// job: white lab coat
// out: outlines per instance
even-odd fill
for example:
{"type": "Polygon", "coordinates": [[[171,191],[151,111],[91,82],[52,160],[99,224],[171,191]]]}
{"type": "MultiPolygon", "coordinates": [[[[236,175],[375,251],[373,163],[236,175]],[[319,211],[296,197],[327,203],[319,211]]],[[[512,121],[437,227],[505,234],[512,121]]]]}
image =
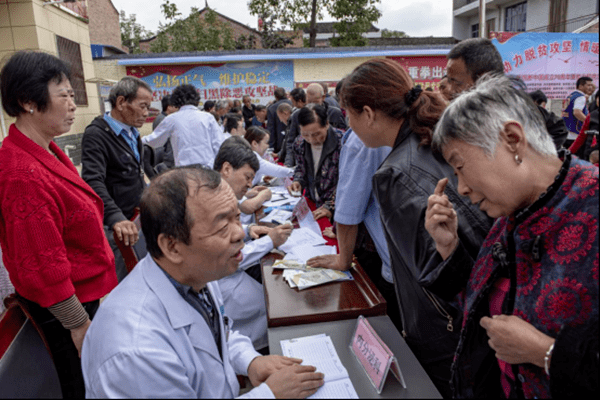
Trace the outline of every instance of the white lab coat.
{"type": "Polygon", "coordinates": [[[259,161],[259,169],[256,173],[253,181],[253,185],[257,185],[261,180],[263,176],[279,177],[283,178],[288,177],[292,177],[294,174],[294,169],[278,165],[274,163],[268,161],[261,157],[259,153],[254,152],[257,157],[259,161]]]}
{"type": "Polygon", "coordinates": [[[194,164],[202,164],[211,167],[223,141],[227,138],[211,114],[201,111],[197,107],[190,105],[182,106],[179,111],[164,118],[163,120],[151,134],[142,138],[142,142],[156,148],[164,145],[170,138],[173,150],[175,166],[184,166],[194,164]]]}
{"type": "MultiPolygon", "coordinates": [[[[231,398],[239,395],[239,385],[235,374],[246,374],[250,362],[259,355],[253,348],[248,338],[225,327],[221,295],[218,285],[212,282],[207,285],[219,310],[223,355],[222,360],[210,329],[201,314],[185,301],[161,269],[148,254],[124,280],[115,288],[101,305],[85,337],[82,352],[82,366],[86,387],[86,397],[92,398],[231,398]]],[[[243,396],[258,398],[267,396],[273,398],[271,390],[264,383],[243,396]]]]}
{"type": "Polygon", "coordinates": [[[267,235],[256,240],[247,240],[242,251],[243,259],[238,269],[234,274],[221,279],[218,282],[222,295],[226,313],[234,322],[234,329],[252,340],[255,349],[261,349],[268,346],[266,307],[263,286],[253,278],[244,272],[248,268],[260,262],[260,259],[273,249],[273,243],[270,237],[267,235]]]}

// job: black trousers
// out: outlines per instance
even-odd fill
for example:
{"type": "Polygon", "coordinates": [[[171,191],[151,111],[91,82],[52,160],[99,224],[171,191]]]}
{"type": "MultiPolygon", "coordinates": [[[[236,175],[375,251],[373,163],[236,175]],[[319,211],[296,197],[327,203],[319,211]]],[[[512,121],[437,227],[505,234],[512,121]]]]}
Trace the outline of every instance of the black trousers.
{"type": "MultiPolygon", "coordinates": [[[[85,386],[82,373],[81,362],[77,349],[72,340],[70,331],[64,328],[60,322],[45,308],[43,308],[37,304],[19,296],[20,301],[26,304],[33,319],[43,332],[50,349],[56,369],[64,398],[85,398],[85,386]]],[[[99,306],[99,300],[82,304],[92,320],[99,306]]]]}
{"type": "Polygon", "coordinates": [[[115,266],[117,277],[119,283],[126,277],[128,273],[126,265],[123,257],[116,243],[114,238],[112,229],[104,225],[104,230],[110,246],[113,252],[115,259],[115,266]]]}

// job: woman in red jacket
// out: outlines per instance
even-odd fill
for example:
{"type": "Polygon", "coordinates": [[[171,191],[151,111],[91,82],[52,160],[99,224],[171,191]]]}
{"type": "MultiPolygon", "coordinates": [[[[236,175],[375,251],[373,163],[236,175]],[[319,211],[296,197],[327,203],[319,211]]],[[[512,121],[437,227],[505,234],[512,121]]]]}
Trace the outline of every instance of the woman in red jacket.
{"type": "Polygon", "coordinates": [[[75,116],[74,92],[69,81],[69,70],[65,63],[53,56],[45,53],[27,51],[14,54],[0,72],[0,85],[3,107],[7,114],[16,118],[0,148],[0,240],[4,263],[18,296],[27,304],[32,317],[43,330],[53,356],[64,397],[84,397],[85,393],[79,355],[85,334],[99,305],[99,300],[117,285],[113,254],[103,233],[103,202],[81,178],[70,160],[52,140],[71,129],[75,116]]]}

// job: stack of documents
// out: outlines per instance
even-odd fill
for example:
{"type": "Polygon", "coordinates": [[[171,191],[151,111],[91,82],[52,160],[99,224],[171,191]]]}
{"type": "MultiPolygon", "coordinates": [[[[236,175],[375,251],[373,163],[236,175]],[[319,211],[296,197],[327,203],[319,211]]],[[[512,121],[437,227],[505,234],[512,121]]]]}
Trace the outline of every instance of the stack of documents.
{"type": "Polygon", "coordinates": [[[284,356],[299,358],[303,360],[302,365],[310,365],[316,367],[318,372],[323,373],[325,383],[314,395],[308,398],[314,399],[343,398],[358,399],[358,396],[349,377],[347,370],[343,365],[329,336],[325,334],[311,336],[281,341],[282,352],[284,356]]]}
{"type": "Polygon", "coordinates": [[[297,228],[299,229],[294,229],[287,241],[283,245],[279,246],[280,250],[286,253],[291,253],[296,247],[306,245],[310,245],[314,246],[324,244],[326,244],[326,240],[319,234],[310,229],[306,228],[297,228]]]}
{"type": "Polygon", "coordinates": [[[292,211],[289,211],[281,209],[275,209],[259,221],[267,223],[283,224],[292,219],[292,211]]]}
{"type": "Polygon", "coordinates": [[[263,203],[263,206],[267,208],[275,208],[284,206],[288,205],[291,206],[295,206],[301,199],[301,197],[293,197],[285,188],[281,187],[271,187],[272,196],[270,200],[263,203]]]}

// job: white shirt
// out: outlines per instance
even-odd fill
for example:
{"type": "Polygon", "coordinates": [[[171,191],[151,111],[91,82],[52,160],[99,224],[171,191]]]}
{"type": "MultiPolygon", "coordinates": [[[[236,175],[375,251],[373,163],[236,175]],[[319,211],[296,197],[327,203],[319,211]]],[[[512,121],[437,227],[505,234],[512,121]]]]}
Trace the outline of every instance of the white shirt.
{"type": "Polygon", "coordinates": [[[584,95],[585,96],[578,97],[575,101],[573,107],[573,109],[583,110],[585,108],[586,104],[586,94],[581,91],[577,90],[577,92],[578,92],[584,95]]]}
{"type": "Polygon", "coordinates": [[[195,164],[203,164],[212,168],[212,163],[222,143],[226,138],[217,122],[211,114],[201,111],[197,107],[190,105],[182,106],[179,111],[168,116],[159,124],[152,134],[142,138],[142,142],[153,147],[163,146],[170,137],[173,149],[175,165],[180,166],[195,164]]]}
{"type": "Polygon", "coordinates": [[[322,155],[323,145],[315,146],[317,145],[310,145],[313,159],[314,173],[315,178],[317,175],[317,171],[321,156],[322,155]]]}
{"type": "Polygon", "coordinates": [[[260,166],[257,172],[253,181],[253,185],[258,184],[261,180],[263,176],[280,177],[292,177],[294,173],[293,169],[275,164],[264,159],[256,152],[254,152],[258,158],[260,166]]]}

